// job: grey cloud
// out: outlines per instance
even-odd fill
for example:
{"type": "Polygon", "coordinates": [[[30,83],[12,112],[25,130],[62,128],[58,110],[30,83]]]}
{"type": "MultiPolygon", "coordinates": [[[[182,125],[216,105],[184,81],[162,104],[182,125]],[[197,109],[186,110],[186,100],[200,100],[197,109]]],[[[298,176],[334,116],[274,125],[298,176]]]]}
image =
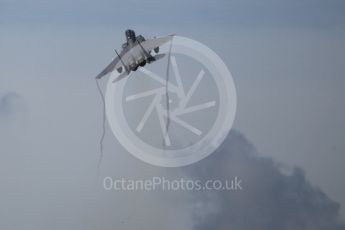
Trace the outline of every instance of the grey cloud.
{"type": "Polygon", "coordinates": [[[316,230],[320,229],[339,230],[345,228],[339,221],[338,213],[340,205],[332,200],[318,188],[310,184],[300,168],[295,168],[289,173],[284,173],[280,165],[270,158],[260,157],[251,143],[238,132],[232,131],[226,140],[215,153],[198,164],[185,168],[186,174],[196,179],[201,179],[205,178],[225,180],[237,175],[242,181],[243,191],[226,191],[201,193],[192,197],[193,203],[195,229],[239,229],[243,230],[250,229],[275,229],[316,230]]]}
{"type": "Polygon", "coordinates": [[[7,122],[14,119],[23,117],[24,114],[26,110],[26,106],[23,97],[18,94],[19,93],[13,92],[8,92],[0,94],[0,119],[6,119],[7,122]]]}

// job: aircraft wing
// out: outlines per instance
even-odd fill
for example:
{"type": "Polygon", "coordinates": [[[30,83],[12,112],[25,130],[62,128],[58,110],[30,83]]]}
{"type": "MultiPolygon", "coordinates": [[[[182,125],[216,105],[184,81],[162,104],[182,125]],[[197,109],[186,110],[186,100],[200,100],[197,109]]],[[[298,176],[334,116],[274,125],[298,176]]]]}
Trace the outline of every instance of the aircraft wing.
{"type": "MultiPolygon", "coordinates": [[[[118,56],[114,58],[112,62],[99,74],[95,78],[99,79],[111,72],[115,69],[117,69],[122,66],[123,66],[124,69],[128,68],[127,66],[132,62],[134,62],[137,58],[138,57],[142,55],[142,50],[139,45],[136,45],[136,46],[132,48],[128,51],[120,54],[122,61],[122,63],[118,56]],[[124,64],[125,66],[122,65],[124,64]]],[[[146,41],[141,42],[142,47],[146,50],[145,51],[149,52],[155,48],[160,46],[172,40],[172,39],[174,35],[168,35],[168,36],[150,39],[144,40],[146,41]]],[[[157,58],[161,58],[165,55],[158,55],[154,56],[157,58]]]]}
{"type": "Polygon", "coordinates": [[[119,63],[120,60],[118,56],[116,57],[115,57],[109,65],[100,73],[96,76],[96,79],[100,79],[101,78],[107,74],[113,71],[118,63],[119,63]]]}
{"type": "Polygon", "coordinates": [[[167,35],[169,36],[155,38],[144,40],[146,41],[141,42],[141,44],[146,51],[150,51],[157,47],[158,47],[172,40],[172,39],[174,35],[167,35]]]}

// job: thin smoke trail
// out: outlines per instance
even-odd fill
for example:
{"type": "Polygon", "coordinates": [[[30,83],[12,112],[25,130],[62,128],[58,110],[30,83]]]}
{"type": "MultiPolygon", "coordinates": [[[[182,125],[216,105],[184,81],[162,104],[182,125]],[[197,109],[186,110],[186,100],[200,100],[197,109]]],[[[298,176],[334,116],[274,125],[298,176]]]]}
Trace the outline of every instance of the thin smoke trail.
{"type": "MultiPolygon", "coordinates": [[[[168,59],[166,75],[166,82],[165,89],[166,99],[167,117],[166,127],[165,136],[165,138],[167,134],[168,136],[168,132],[170,124],[170,109],[169,86],[169,79],[170,65],[171,53],[173,40],[171,40],[170,46],[169,48],[168,59]]],[[[164,147],[166,143],[164,138],[164,147]]]]}
{"type": "Polygon", "coordinates": [[[103,143],[105,135],[106,128],[105,125],[106,117],[105,104],[105,100],[104,95],[99,84],[98,80],[96,78],[96,81],[97,87],[102,99],[103,107],[103,114],[102,129],[102,133],[99,144],[100,144],[100,154],[98,163],[97,167],[98,171],[98,173],[102,162],[103,156],[103,143]]]}

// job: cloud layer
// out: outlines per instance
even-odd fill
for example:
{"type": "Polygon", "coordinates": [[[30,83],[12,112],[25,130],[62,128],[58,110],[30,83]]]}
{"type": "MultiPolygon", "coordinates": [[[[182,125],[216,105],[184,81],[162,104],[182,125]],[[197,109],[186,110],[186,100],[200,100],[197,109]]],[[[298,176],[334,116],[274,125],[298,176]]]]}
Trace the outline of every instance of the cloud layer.
{"type": "Polygon", "coordinates": [[[283,167],[270,158],[260,157],[253,146],[238,132],[232,131],[228,138],[216,152],[208,158],[200,163],[186,168],[186,173],[196,179],[210,178],[226,180],[236,175],[242,179],[243,191],[228,191],[201,193],[193,197],[195,229],[239,229],[244,230],[249,229],[313,230],[323,229],[336,230],[345,229],[338,221],[339,204],[329,199],[325,193],[310,184],[300,168],[295,168],[288,173],[282,171],[283,167]]]}

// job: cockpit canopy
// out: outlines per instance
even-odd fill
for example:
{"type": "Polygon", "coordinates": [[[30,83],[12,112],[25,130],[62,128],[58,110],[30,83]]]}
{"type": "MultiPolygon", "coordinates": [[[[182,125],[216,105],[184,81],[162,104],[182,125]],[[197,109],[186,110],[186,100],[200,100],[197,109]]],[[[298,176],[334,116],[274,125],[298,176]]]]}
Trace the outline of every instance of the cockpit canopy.
{"type": "Polygon", "coordinates": [[[126,30],[125,35],[126,33],[127,42],[131,41],[134,42],[136,37],[135,34],[135,32],[134,31],[129,29],[130,30],[126,30]]]}

